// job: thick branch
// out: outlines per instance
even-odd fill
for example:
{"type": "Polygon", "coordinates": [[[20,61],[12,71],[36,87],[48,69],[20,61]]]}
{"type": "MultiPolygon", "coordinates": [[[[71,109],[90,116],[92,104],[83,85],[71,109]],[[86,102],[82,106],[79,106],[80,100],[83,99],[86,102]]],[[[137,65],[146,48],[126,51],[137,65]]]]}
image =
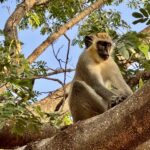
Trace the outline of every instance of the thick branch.
{"type": "Polygon", "coordinates": [[[43,53],[46,48],[56,40],[62,35],[69,29],[75,25],[76,24],[83,19],[93,11],[99,8],[105,3],[111,0],[97,0],[97,2],[96,2],[90,6],[78,15],[76,16],[71,20],[67,23],[60,27],[57,32],[54,33],[50,36],[37,47],[28,58],[28,59],[31,64],[34,60],[35,62],[35,59],[43,53]]]}
{"type": "Polygon", "coordinates": [[[56,150],[60,149],[71,150],[75,149],[76,150],[89,150],[93,149],[98,150],[105,150],[103,149],[112,150],[120,150],[135,149],[137,146],[146,141],[150,138],[150,91],[150,80],[146,85],[127,100],[106,112],[101,115],[92,118],[84,121],[79,122],[75,124],[51,138],[46,139],[39,142],[33,143],[28,146],[23,147],[22,149],[51,150],[56,150]]]}
{"type": "Polygon", "coordinates": [[[34,141],[50,137],[54,136],[58,131],[59,130],[55,128],[48,124],[44,124],[46,125],[43,125],[39,132],[35,132],[30,129],[27,130],[29,131],[27,131],[21,136],[11,133],[11,127],[6,127],[0,130],[0,148],[11,148],[15,146],[15,147],[18,146],[24,145],[31,142],[32,141],[34,141]]]}

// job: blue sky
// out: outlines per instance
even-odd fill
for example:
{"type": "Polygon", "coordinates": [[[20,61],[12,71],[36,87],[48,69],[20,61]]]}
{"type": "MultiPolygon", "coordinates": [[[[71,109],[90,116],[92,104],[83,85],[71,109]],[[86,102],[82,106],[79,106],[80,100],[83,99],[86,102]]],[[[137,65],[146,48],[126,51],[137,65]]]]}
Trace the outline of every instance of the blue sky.
{"type": "MultiPolygon", "coordinates": [[[[22,53],[27,57],[42,41],[46,39],[47,35],[43,36],[41,36],[39,30],[28,29],[30,30],[26,30],[19,32],[19,38],[24,44],[22,48],[22,53]]],[[[129,25],[133,28],[131,29],[137,31],[140,31],[145,28],[145,24],[141,24],[133,25],[132,22],[133,21],[132,12],[135,11],[128,8],[127,7],[125,2],[117,7],[115,6],[107,7],[108,10],[108,8],[115,9],[121,12],[122,19],[123,19],[130,24],[129,25]]],[[[15,7],[16,1],[14,0],[8,0],[8,2],[4,2],[6,3],[0,5],[0,29],[3,29],[6,21],[11,13],[12,13],[15,7]]],[[[36,90],[44,92],[51,91],[55,90],[56,89],[61,86],[58,83],[51,81],[40,79],[41,80],[36,80],[36,82],[34,88],[36,90]]],[[[50,45],[45,52],[37,59],[46,61],[48,66],[55,69],[59,66],[58,63],[52,54],[52,49],[50,45]]],[[[76,64],[77,61],[80,54],[83,50],[81,49],[77,46],[71,46],[70,55],[71,60],[69,63],[69,67],[71,68],[75,68],[76,64]]],[[[54,46],[56,50],[63,46],[63,47],[60,53],[60,58],[64,58],[65,55],[67,50],[67,40],[62,35],[54,44],[54,46]]],[[[78,30],[77,26],[75,26],[66,33],[67,35],[71,40],[77,36],[77,32],[78,30]]],[[[67,81],[69,81],[72,79],[73,73],[70,73],[69,72],[67,81]]],[[[63,74],[60,75],[55,77],[57,77],[61,79],[63,78],[63,74]]],[[[43,95],[39,97],[39,99],[45,96],[46,95],[43,95]]],[[[0,40],[4,38],[0,37],[0,40]]]]}

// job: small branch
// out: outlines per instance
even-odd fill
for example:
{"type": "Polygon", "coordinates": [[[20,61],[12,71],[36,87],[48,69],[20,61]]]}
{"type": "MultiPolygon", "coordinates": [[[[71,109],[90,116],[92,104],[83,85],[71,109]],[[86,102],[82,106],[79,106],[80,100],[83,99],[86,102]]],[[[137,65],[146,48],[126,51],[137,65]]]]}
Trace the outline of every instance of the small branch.
{"type": "Polygon", "coordinates": [[[59,69],[52,72],[48,73],[47,72],[47,76],[55,75],[61,73],[68,72],[72,72],[76,70],[74,69],[59,69]]]}
{"type": "Polygon", "coordinates": [[[53,81],[55,81],[62,85],[63,86],[64,86],[63,82],[60,80],[55,78],[43,77],[36,77],[33,79],[40,79],[41,78],[53,81]]]}
{"type": "MultiPolygon", "coordinates": [[[[65,70],[66,70],[67,70],[67,66],[69,59],[70,45],[70,41],[69,37],[65,34],[64,33],[65,38],[68,40],[68,45],[66,58],[65,65],[65,70]]],[[[65,71],[64,74],[64,86],[66,83],[65,84],[66,81],[66,73],[68,72],[65,71]]]]}
{"type": "Polygon", "coordinates": [[[64,61],[62,59],[58,58],[58,55],[60,51],[63,46],[60,47],[57,51],[57,53],[55,53],[54,45],[52,43],[52,50],[55,58],[58,62],[61,69],[62,69],[62,65],[60,64],[64,61]]]}
{"type": "Polygon", "coordinates": [[[128,83],[130,87],[133,87],[138,84],[140,79],[145,80],[149,80],[150,78],[150,71],[139,71],[141,72],[137,72],[134,76],[130,76],[127,80],[127,84],[128,83]]]}
{"type": "MultiPolygon", "coordinates": [[[[59,111],[61,107],[63,108],[66,98],[66,90],[65,86],[64,86],[63,87],[63,98],[62,99],[58,104],[55,109],[55,111],[59,111]]],[[[70,45],[70,41],[69,37],[65,34],[64,35],[65,37],[68,41],[68,45],[66,57],[65,66],[65,70],[66,70],[67,70],[67,66],[69,59],[70,45]]],[[[65,71],[64,74],[64,85],[66,84],[66,73],[68,72],[65,71]]]]}

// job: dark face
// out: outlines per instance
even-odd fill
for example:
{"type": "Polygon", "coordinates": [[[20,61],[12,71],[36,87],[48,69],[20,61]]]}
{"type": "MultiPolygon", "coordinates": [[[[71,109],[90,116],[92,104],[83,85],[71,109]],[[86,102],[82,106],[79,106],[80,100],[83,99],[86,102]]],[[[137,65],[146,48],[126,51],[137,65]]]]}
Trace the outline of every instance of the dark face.
{"type": "MultiPolygon", "coordinates": [[[[112,43],[106,40],[100,40],[96,42],[97,54],[98,52],[99,57],[103,59],[103,60],[107,60],[109,57],[110,52],[112,44],[112,43]]],[[[86,48],[89,48],[93,43],[94,37],[92,36],[85,36],[85,39],[84,40],[86,48]]]]}
{"type": "Polygon", "coordinates": [[[97,46],[97,50],[98,54],[102,59],[107,60],[109,57],[110,51],[112,44],[110,42],[106,41],[97,41],[96,46],[97,46]]]}

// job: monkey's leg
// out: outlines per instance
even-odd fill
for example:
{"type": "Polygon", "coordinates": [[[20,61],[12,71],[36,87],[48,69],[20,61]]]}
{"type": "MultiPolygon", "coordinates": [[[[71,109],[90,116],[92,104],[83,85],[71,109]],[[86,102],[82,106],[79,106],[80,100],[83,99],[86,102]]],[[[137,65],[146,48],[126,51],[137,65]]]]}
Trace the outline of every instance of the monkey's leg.
{"type": "Polygon", "coordinates": [[[108,102],[103,100],[94,90],[83,81],[76,81],[73,83],[72,92],[70,98],[70,108],[73,118],[74,122],[78,122],[77,121],[86,119],[102,113],[107,110],[108,106],[108,102]]]}

